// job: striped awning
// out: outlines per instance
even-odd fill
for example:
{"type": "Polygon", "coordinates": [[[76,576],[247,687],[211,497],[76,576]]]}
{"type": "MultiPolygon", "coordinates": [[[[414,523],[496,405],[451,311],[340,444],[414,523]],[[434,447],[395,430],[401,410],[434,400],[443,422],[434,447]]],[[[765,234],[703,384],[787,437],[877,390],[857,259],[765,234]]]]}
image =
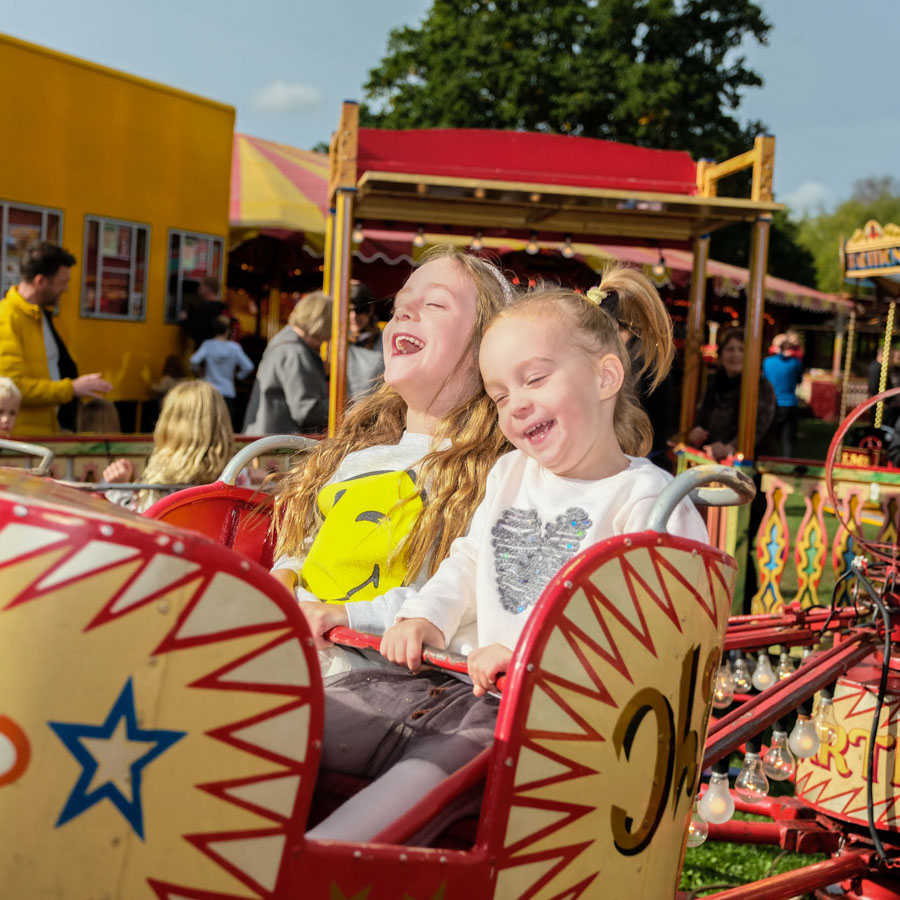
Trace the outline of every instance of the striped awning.
{"type": "Polygon", "coordinates": [[[327,209],[328,156],[249,136],[235,133],[233,148],[229,218],[235,241],[246,239],[252,232],[269,229],[304,232],[307,242],[318,249],[323,246],[327,209]]]}

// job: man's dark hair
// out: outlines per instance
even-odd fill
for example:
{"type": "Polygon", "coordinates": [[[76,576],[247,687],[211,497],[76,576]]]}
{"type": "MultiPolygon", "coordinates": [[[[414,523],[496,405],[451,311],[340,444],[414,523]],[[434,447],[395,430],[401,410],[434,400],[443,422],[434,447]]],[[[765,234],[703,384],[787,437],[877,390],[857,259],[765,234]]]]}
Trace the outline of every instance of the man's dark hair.
{"type": "Polygon", "coordinates": [[[38,274],[52,279],[61,267],[73,267],[76,263],[76,258],[62,247],[45,241],[38,241],[28,245],[24,252],[20,270],[22,280],[30,284],[38,274]]]}

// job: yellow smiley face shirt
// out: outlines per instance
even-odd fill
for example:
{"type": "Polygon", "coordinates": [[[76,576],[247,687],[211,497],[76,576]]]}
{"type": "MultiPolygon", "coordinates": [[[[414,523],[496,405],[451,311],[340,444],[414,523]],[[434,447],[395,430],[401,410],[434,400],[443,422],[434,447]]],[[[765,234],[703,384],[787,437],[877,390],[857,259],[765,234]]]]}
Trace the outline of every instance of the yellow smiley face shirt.
{"type": "Polygon", "coordinates": [[[405,433],[397,445],[372,447],[348,455],[331,482],[318,493],[317,504],[323,520],[303,563],[301,573],[304,587],[320,599],[331,602],[370,600],[406,582],[406,557],[396,550],[414,527],[422,509],[422,502],[416,482],[415,466],[430,448],[430,436],[405,433]]]}

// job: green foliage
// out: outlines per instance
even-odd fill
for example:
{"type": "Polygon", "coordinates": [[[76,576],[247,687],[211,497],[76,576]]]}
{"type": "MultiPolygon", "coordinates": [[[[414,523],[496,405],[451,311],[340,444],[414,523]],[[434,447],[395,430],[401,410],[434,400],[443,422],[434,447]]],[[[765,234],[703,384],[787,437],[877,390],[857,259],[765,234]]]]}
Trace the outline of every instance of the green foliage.
{"type": "Polygon", "coordinates": [[[812,255],[818,274],[818,286],[821,290],[834,292],[845,290],[839,255],[841,242],[851,237],[854,231],[873,219],[884,225],[891,222],[900,224],[900,184],[893,178],[885,176],[862,179],[855,183],[851,197],[842,203],[831,213],[823,211],[816,215],[807,217],[800,223],[798,240],[812,255]]]}
{"type": "Polygon", "coordinates": [[[419,28],[403,27],[390,32],[386,57],[370,74],[364,90],[370,103],[361,108],[362,125],[390,128],[468,127],[561,133],[611,139],[654,148],[687,150],[696,158],[724,158],[747,149],[762,126],[757,122],[741,125],[734,116],[744,89],[762,85],[759,75],[748,68],[739,48],[746,38],[765,44],[770,27],[757,4],[749,0],[565,0],[556,4],[540,0],[435,0],[419,28]]]}

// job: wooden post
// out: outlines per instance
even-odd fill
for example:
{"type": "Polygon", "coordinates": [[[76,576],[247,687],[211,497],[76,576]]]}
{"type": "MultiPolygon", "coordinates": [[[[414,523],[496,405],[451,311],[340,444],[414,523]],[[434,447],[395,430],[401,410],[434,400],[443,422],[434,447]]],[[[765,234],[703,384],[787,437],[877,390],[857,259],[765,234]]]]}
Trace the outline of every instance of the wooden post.
{"type": "Polygon", "coordinates": [[[747,460],[753,460],[755,453],[756,422],[761,364],[764,300],[764,291],[771,220],[770,216],[760,216],[753,227],[747,294],[747,307],[744,342],[744,359],[741,389],[737,451],[747,460]]]}
{"type": "Polygon", "coordinates": [[[330,150],[329,204],[334,213],[329,213],[326,243],[326,268],[324,284],[333,300],[333,311],[330,355],[329,436],[334,436],[343,418],[346,393],[346,357],[348,330],[350,272],[352,262],[352,228],[357,177],[357,155],[359,110],[356,102],[348,101],[343,104],[339,127],[332,139],[330,150]]]}
{"type": "Polygon", "coordinates": [[[696,412],[698,392],[698,384],[701,366],[701,348],[705,334],[706,269],[709,253],[710,235],[704,234],[694,239],[692,276],[686,338],[684,354],[684,373],[682,385],[681,407],[679,431],[681,440],[686,440],[687,434],[693,425],[696,412]]]}

